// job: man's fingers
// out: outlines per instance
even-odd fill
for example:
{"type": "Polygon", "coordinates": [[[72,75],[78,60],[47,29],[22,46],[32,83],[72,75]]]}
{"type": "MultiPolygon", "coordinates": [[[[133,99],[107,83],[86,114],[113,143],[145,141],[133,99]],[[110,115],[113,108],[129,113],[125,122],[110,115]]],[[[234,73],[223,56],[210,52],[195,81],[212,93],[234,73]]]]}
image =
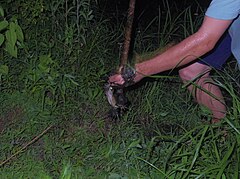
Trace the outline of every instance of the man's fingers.
{"type": "Polygon", "coordinates": [[[110,77],[109,78],[108,82],[112,84],[121,85],[123,85],[125,82],[123,78],[122,79],[121,75],[117,74],[115,75],[114,75],[110,77]]]}

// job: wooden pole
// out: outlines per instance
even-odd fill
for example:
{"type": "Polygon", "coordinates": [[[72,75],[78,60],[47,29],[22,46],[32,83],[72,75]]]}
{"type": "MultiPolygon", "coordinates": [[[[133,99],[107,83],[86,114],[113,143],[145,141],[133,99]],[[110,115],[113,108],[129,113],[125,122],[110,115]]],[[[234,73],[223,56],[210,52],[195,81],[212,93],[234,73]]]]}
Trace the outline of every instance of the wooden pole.
{"type": "Polygon", "coordinates": [[[125,38],[123,48],[123,50],[121,54],[120,62],[119,73],[121,72],[122,67],[126,65],[128,61],[129,50],[130,46],[132,30],[133,23],[134,17],[135,4],[136,0],[130,0],[129,2],[129,6],[127,20],[125,30],[125,38]]]}

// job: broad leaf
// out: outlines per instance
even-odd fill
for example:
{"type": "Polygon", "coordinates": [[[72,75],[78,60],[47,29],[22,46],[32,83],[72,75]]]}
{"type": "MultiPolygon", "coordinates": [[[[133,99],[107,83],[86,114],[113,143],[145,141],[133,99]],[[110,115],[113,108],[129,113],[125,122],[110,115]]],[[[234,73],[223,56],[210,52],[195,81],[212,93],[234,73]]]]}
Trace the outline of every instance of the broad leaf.
{"type": "Polygon", "coordinates": [[[5,39],[5,36],[2,34],[0,34],[0,47],[2,45],[5,39]]]}
{"type": "Polygon", "coordinates": [[[8,21],[4,20],[0,22],[0,31],[5,30],[3,29],[7,28],[8,24],[8,21]]]}
{"type": "Polygon", "coordinates": [[[16,30],[15,26],[16,26],[12,21],[9,26],[9,29],[6,33],[6,37],[9,42],[13,45],[15,45],[17,41],[17,37],[16,30]]]}
{"type": "Polygon", "coordinates": [[[6,51],[11,55],[16,58],[17,56],[17,47],[16,46],[11,44],[12,43],[7,42],[6,45],[6,51]]]}
{"type": "Polygon", "coordinates": [[[2,7],[0,5],[0,16],[4,17],[4,11],[2,7]]]}
{"type": "Polygon", "coordinates": [[[21,28],[18,24],[15,24],[15,27],[17,38],[20,42],[23,42],[24,38],[23,32],[21,28]]]}

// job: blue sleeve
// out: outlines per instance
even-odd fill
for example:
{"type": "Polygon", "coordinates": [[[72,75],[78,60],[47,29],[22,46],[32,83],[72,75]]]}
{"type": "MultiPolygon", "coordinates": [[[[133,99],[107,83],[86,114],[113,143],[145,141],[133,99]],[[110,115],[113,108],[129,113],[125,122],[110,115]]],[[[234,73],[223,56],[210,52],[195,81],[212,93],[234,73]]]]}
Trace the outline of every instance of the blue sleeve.
{"type": "Polygon", "coordinates": [[[213,18],[225,20],[231,20],[237,17],[240,12],[240,0],[212,0],[211,4],[210,5],[207,10],[205,15],[213,18]]]}

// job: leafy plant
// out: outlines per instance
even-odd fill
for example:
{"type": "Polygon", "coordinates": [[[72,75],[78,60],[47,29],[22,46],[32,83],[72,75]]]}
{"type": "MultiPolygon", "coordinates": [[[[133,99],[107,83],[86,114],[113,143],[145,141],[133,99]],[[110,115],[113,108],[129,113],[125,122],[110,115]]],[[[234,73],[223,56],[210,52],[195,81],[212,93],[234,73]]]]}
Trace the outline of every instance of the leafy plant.
{"type": "Polygon", "coordinates": [[[23,44],[24,37],[23,32],[21,28],[18,24],[16,19],[6,20],[4,17],[4,11],[2,7],[0,7],[0,16],[1,16],[3,20],[0,21],[0,47],[3,46],[4,46],[6,51],[12,56],[16,58],[18,53],[18,49],[17,45],[21,45],[22,42],[23,44]]]}
{"type": "MultiPolygon", "coordinates": [[[[95,1],[85,0],[56,0],[52,1],[38,0],[33,2],[20,0],[7,0],[2,3],[7,15],[0,11],[4,15],[1,21],[7,21],[7,25],[0,32],[4,37],[1,48],[0,76],[1,80],[0,107],[0,132],[1,136],[0,153],[0,164],[28,143],[35,136],[48,126],[53,126],[47,133],[0,168],[0,178],[132,178],[239,178],[239,135],[240,131],[239,116],[239,81],[239,71],[233,70],[231,75],[224,73],[220,79],[217,72],[216,83],[224,89],[229,103],[228,113],[226,117],[221,123],[214,125],[208,124],[200,119],[203,112],[194,102],[177,77],[170,74],[159,75],[141,82],[136,86],[129,87],[127,94],[132,103],[124,116],[118,120],[113,120],[108,117],[108,105],[102,89],[103,81],[102,77],[110,70],[117,66],[123,38],[123,21],[115,18],[118,12],[124,16],[124,12],[120,12],[110,9],[110,15],[105,13],[95,1]],[[19,24],[24,32],[24,51],[17,51],[17,58],[12,58],[6,50],[6,33],[10,28],[10,23],[19,24]]],[[[144,25],[140,20],[135,45],[135,49],[140,52],[151,51],[165,45],[174,37],[183,37],[193,33],[202,18],[193,16],[193,11],[190,7],[183,9],[176,6],[170,1],[161,1],[161,7],[157,7],[158,15],[144,25]]],[[[21,41],[15,38],[15,45],[17,49],[22,48],[21,41]]],[[[13,32],[17,36],[17,31],[12,24],[13,32]]]]}
{"type": "Polygon", "coordinates": [[[61,70],[57,62],[49,55],[42,55],[34,61],[31,65],[30,63],[26,72],[22,77],[24,81],[25,86],[24,91],[28,91],[32,94],[35,95],[41,99],[42,103],[42,105],[43,109],[45,105],[50,105],[53,110],[59,103],[61,101],[65,102],[67,94],[68,88],[71,88],[71,85],[75,85],[78,86],[79,84],[75,81],[73,76],[68,74],[64,74],[61,70]]]}

